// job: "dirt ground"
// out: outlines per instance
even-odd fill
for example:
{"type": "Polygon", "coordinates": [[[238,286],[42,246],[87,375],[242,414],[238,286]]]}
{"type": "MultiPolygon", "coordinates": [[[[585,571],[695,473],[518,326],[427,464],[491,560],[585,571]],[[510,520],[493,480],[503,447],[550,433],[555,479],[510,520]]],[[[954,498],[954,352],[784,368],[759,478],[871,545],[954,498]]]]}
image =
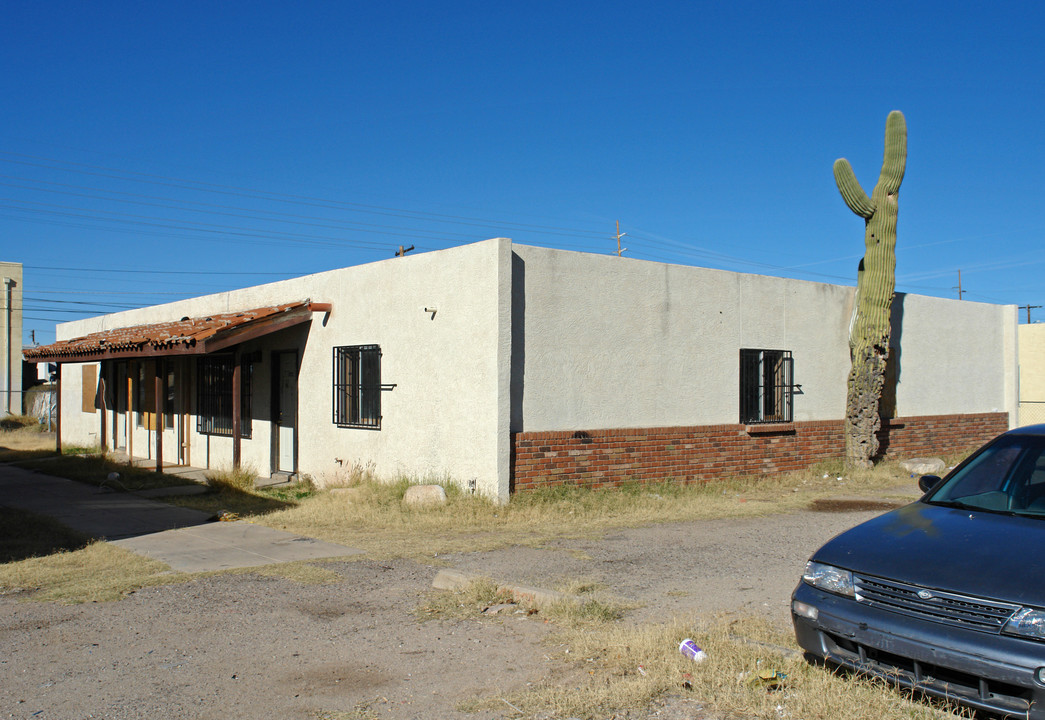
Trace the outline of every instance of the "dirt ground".
{"type": "MultiPolygon", "coordinates": [[[[142,590],[118,602],[65,605],[29,602],[19,596],[0,597],[0,717],[52,719],[305,718],[323,717],[462,720],[519,717],[510,707],[471,715],[457,710],[460,703],[476,696],[495,697],[538,681],[568,677],[568,669],[552,659],[545,644],[554,627],[537,615],[510,615],[462,620],[419,620],[416,611],[425,600],[440,566],[480,573],[498,581],[554,589],[571,580],[597,583],[607,597],[636,604],[624,622],[657,622],[723,610],[758,612],[787,625],[789,596],[810,553],[831,536],[878,513],[864,512],[806,512],[740,520],[702,521],[616,531],[600,539],[563,540],[542,549],[521,548],[433,557],[431,566],[411,561],[378,562],[367,560],[321,563],[342,576],[338,582],[314,586],[252,573],[209,576],[191,582],[142,590]]],[[[672,701],[665,706],[625,717],[706,718],[695,701],[672,701]]]]}

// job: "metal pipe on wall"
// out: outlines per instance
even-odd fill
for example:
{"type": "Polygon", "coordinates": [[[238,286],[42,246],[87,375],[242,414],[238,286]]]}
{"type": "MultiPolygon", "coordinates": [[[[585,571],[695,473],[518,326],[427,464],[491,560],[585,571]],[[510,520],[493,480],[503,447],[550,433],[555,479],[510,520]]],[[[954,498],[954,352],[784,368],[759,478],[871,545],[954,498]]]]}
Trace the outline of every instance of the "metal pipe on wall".
{"type": "Polygon", "coordinates": [[[5,383],[4,387],[5,393],[5,406],[7,414],[11,414],[11,399],[13,394],[12,385],[12,311],[11,302],[12,294],[11,290],[12,278],[4,276],[3,281],[4,286],[5,318],[5,383]]]}

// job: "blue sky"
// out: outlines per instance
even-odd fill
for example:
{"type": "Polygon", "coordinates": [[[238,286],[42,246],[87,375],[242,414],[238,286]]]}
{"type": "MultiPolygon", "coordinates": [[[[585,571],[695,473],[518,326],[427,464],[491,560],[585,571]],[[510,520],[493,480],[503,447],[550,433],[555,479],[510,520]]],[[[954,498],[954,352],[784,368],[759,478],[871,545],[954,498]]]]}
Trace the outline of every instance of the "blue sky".
{"type": "Polygon", "coordinates": [[[848,210],[833,183],[832,162],[846,156],[869,194],[881,168],[885,117],[893,108],[905,112],[909,132],[907,169],[899,200],[897,290],[956,298],[959,269],[966,301],[1045,306],[1042,195],[1045,190],[1045,45],[1039,40],[1045,12],[1038,3],[694,3],[286,2],[9,3],[0,26],[0,259],[25,264],[25,341],[52,342],[56,322],[392,257],[401,243],[422,252],[502,235],[521,243],[603,253],[615,252],[615,221],[621,222],[627,257],[852,285],[863,246],[863,221],[848,210]]]}

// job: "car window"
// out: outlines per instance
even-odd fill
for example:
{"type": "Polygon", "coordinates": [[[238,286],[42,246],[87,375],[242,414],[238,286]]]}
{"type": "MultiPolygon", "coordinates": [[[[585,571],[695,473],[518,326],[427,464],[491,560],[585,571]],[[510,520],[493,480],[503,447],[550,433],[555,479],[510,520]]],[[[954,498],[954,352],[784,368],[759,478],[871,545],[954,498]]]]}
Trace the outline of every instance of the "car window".
{"type": "Polygon", "coordinates": [[[1045,438],[1015,435],[1005,436],[981,451],[949,477],[945,483],[930,497],[931,502],[953,503],[995,511],[1009,511],[1045,515],[1045,438]]]}

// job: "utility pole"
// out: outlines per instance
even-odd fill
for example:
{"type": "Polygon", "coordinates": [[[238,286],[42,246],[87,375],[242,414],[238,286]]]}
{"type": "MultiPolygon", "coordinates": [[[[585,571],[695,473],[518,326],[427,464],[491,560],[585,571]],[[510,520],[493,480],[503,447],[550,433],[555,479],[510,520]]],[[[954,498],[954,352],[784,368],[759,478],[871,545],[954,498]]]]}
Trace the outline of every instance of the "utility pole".
{"type": "Polygon", "coordinates": [[[395,253],[395,257],[400,257],[405,256],[405,254],[415,249],[413,245],[409,247],[404,249],[404,245],[400,245],[395,253]]]}
{"type": "Polygon", "coordinates": [[[617,249],[617,256],[621,257],[622,252],[626,251],[627,248],[621,248],[621,238],[628,233],[620,233],[620,227],[619,220],[617,220],[616,225],[617,233],[616,231],[617,249]]]}
{"type": "Polygon", "coordinates": [[[958,300],[962,300],[963,291],[962,287],[961,278],[961,272],[959,268],[958,273],[958,283],[957,287],[958,295],[958,300]]]}
{"type": "Polygon", "coordinates": [[[1029,304],[1026,306],[1019,306],[1019,309],[1027,309],[1027,324],[1031,324],[1031,309],[1039,309],[1043,306],[1034,306],[1029,304]]]}

